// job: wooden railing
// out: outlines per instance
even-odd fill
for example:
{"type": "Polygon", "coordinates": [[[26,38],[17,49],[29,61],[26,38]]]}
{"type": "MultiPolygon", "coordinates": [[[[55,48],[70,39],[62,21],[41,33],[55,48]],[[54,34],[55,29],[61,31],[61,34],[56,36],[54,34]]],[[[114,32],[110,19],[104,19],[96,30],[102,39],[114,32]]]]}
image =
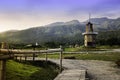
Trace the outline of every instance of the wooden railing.
{"type": "MultiPolygon", "coordinates": [[[[45,55],[47,61],[47,54],[49,53],[60,52],[64,51],[60,48],[57,48],[55,49],[40,50],[21,50],[13,49],[15,50],[9,49],[1,49],[0,52],[4,55],[0,56],[0,59],[6,58],[7,60],[7,58],[16,57],[26,57],[24,58],[29,57],[33,57],[33,62],[35,60],[35,56],[39,54],[45,53],[46,57],[45,55]]],[[[26,60],[26,59],[25,58],[25,60],[26,60]]]]}
{"type": "Polygon", "coordinates": [[[33,54],[30,56],[33,57],[33,61],[35,61],[35,58],[37,54],[45,53],[45,58],[47,62],[47,54],[50,53],[56,52],[60,52],[60,73],[62,70],[62,56],[63,50],[60,46],[60,48],[53,49],[41,50],[21,50],[13,49],[15,50],[9,49],[0,49],[0,80],[5,80],[6,65],[6,60],[11,59],[15,59],[16,58],[17,60],[17,57],[20,57],[20,60],[22,56],[23,57],[25,58],[26,61],[28,56],[29,58],[29,54],[33,54]]]}

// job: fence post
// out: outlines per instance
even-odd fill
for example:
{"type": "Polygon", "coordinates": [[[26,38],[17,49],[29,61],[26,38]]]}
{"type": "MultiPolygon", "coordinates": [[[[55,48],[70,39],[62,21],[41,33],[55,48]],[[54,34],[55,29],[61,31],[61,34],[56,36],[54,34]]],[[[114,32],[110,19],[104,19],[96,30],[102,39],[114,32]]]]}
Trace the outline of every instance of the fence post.
{"type": "Polygon", "coordinates": [[[62,46],[60,46],[61,51],[60,54],[60,72],[62,72],[62,55],[63,49],[62,51],[62,46]]]}
{"type": "MultiPolygon", "coordinates": [[[[46,63],[48,59],[47,58],[47,52],[45,54],[46,63]]],[[[47,48],[45,49],[47,50],[47,48]]]]}
{"type": "Polygon", "coordinates": [[[22,60],[22,56],[20,56],[20,63],[22,60]]]}
{"type": "MultiPolygon", "coordinates": [[[[35,61],[35,53],[33,53],[33,61],[35,61]]],[[[33,50],[35,51],[35,46],[33,50]]]]}
{"type": "Polygon", "coordinates": [[[33,53],[33,61],[35,61],[35,53],[33,53]]]}
{"type": "Polygon", "coordinates": [[[6,60],[1,60],[0,63],[0,80],[5,80],[6,78],[6,60]]]}
{"type": "Polygon", "coordinates": [[[27,61],[27,56],[25,56],[25,61],[27,61]]]}

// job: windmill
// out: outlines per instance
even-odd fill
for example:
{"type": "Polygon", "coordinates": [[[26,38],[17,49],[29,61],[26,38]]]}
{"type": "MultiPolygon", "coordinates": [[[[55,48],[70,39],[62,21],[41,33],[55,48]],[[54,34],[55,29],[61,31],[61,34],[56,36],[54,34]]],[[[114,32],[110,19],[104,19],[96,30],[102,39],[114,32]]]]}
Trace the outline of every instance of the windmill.
{"type": "Polygon", "coordinates": [[[95,32],[94,33],[93,26],[93,25],[90,21],[90,19],[91,15],[89,13],[89,20],[86,25],[86,32],[82,33],[84,36],[84,46],[87,47],[95,47],[96,46],[95,42],[96,44],[96,35],[99,33],[95,32]]]}

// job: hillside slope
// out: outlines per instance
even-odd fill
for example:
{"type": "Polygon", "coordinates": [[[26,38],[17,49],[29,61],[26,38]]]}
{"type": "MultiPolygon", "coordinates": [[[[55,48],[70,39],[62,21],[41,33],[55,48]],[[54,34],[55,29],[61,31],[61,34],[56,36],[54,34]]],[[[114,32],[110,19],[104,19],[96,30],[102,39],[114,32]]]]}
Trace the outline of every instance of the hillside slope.
{"type": "MultiPolygon", "coordinates": [[[[40,26],[19,31],[13,30],[15,31],[9,31],[1,33],[0,34],[0,42],[18,43],[34,43],[38,42],[40,44],[48,42],[54,42],[54,41],[59,43],[63,42],[61,43],[72,44],[82,44],[83,42],[83,37],[81,33],[85,31],[85,24],[88,22],[86,21],[82,23],[77,20],[71,20],[73,21],[65,22],[57,22],[44,26],[40,26]]],[[[120,29],[120,18],[114,19],[109,19],[105,17],[103,18],[93,18],[89,20],[94,24],[93,27],[94,25],[94,30],[99,32],[100,33],[107,31],[115,31],[120,29]]],[[[102,36],[104,36],[103,34],[102,36]]],[[[118,32],[117,33],[118,35],[118,32]]],[[[98,35],[99,37],[99,34],[98,35]]]]}

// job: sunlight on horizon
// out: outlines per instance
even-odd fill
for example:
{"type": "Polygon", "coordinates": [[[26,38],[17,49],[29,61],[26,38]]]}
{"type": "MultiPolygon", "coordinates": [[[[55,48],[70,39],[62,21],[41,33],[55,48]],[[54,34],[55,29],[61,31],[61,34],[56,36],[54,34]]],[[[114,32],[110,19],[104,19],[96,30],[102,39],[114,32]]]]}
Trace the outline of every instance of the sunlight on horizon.
{"type": "Polygon", "coordinates": [[[61,1],[55,0],[20,0],[1,0],[0,3],[0,11],[1,9],[0,16],[0,28],[1,26],[0,32],[6,31],[9,30],[18,30],[27,29],[33,27],[42,26],[56,22],[65,22],[73,20],[78,20],[81,22],[82,22],[88,19],[88,14],[90,13],[92,14],[92,18],[105,17],[112,18],[116,18],[120,17],[119,12],[120,14],[120,4],[119,6],[120,1],[118,0],[91,0],[93,1],[85,0],[59,0],[61,1]],[[105,6],[100,6],[103,5],[105,6]]]}

